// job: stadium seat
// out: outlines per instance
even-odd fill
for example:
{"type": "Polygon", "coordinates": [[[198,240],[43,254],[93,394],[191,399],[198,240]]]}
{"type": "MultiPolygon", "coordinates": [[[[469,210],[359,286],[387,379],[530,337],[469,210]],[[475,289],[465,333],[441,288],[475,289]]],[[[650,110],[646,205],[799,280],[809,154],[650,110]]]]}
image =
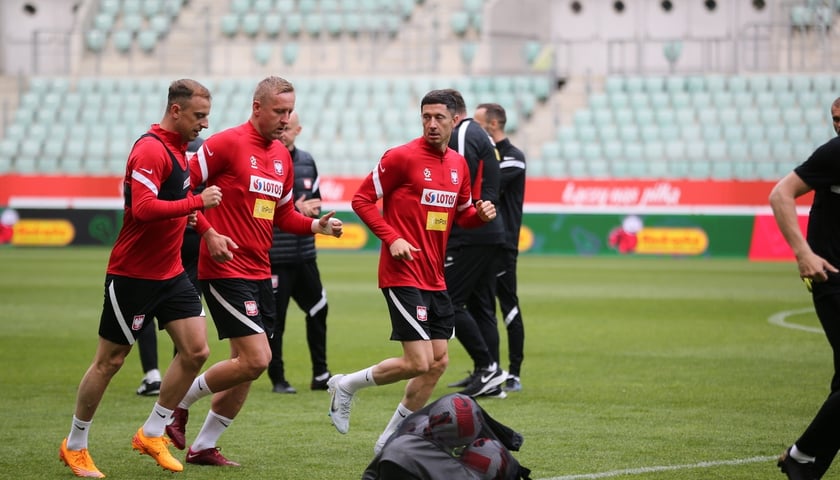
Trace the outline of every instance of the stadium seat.
{"type": "Polygon", "coordinates": [[[298,56],[299,48],[298,44],[293,42],[286,42],[283,47],[282,56],[283,54],[283,60],[285,65],[289,66],[293,65],[296,61],[298,56]]]}
{"type": "Polygon", "coordinates": [[[239,31],[239,15],[235,14],[226,14],[221,17],[220,22],[220,28],[223,35],[227,37],[232,37],[236,36],[239,31]]]}
{"type": "Polygon", "coordinates": [[[273,54],[273,44],[266,42],[259,42],[254,46],[253,50],[254,58],[258,64],[264,66],[268,64],[273,54]]]}
{"type": "Polygon", "coordinates": [[[450,17],[450,27],[453,33],[459,37],[463,37],[466,33],[469,27],[469,14],[464,11],[457,11],[452,13],[450,17]]]}
{"type": "Polygon", "coordinates": [[[276,13],[270,12],[263,15],[262,20],[262,30],[267,36],[272,38],[278,36],[282,29],[282,17],[276,13]]]}
{"type": "Polygon", "coordinates": [[[130,30],[119,29],[114,32],[112,36],[112,42],[114,46],[117,51],[124,54],[130,51],[133,43],[133,34],[130,30]]]}
{"type": "Polygon", "coordinates": [[[241,21],[240,30],[248,36],[253,38],[260,32],[261,28],[261,18],[258,14],[249,12],[245,14],[241,17],[241,21]]]}
{"type": "Polygon", "coordinates": [[[97,29],[93,29],[85,32],[85,44],[88,49],[93,52],[97,53],[102,51],[106,42],[106,36],[101,30],[97,29]]]}
{"type": "Polygon", "coordinates": [[[143,52],[148,54],[153,52],[156,46],[158,38],[158,33],[154,30],[143,30],[138,33],[137,39],[138,45],[143,52]]]}

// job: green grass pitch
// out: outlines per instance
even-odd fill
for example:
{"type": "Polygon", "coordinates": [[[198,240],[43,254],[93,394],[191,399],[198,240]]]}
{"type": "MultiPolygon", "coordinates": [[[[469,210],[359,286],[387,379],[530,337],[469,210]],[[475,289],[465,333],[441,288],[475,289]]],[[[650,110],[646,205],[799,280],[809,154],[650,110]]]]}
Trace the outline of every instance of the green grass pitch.
{"type": "MultiPolygon", "coordinates": [[[[772,458],[801,434],[827,393],[832,372],[830,350],[822,334],[772,325],[767,319],[778,312],[795,311],[786,321],[814,328],[819,326],[794,264],[723,259],[522,257],[519,261],[519,289],[526,327],[526,354],[522,379],[524,390],[505,399],[480,402],[493,416],[524,434],[525,444],[515,456],[533,471],[533,479],[570,479],[599,478],[688,480],[782,478],[772,458]]],[[[56,450],[69,430],[76,388],[95,351],[107,248],[23,249],[0,247],[0,476],[19,479],[72,478],[71,472],[59,462],[56,450]]],[[[371,458],[373,444],[399,401],[404,383],[361,390],[354,405],[349,434],[338,435],[327,418],[328,394],[307,390],[310,369],[301,313],[292,305],[285,339],[288,380],[300,390],[297,395],[273,395],[265,375],[255,382],[245,408],[219,442],[224,454],[244,465],[238,469],[187,466],[181,477],[194,479],[357,479],[371,458]]],[[[330,304],[328,358],[333,373],[356,370],[400,353],[399,345],[387,340],[389,328],[384,301],[376,286],[376,255],[322,252],[319,261],[330,304]]],[[[153,400],[133,393],[142,376],[137,354],[133,352],[107,392],[92,426],[90,450],[98,466],[109,478],[174,478],[131,449],[130,438],[149,413],[153,400]]],[[[451,343],[451,363],[434,397],[450,392],[444,385],[462,377],[472,366],[458,341],[451,343]]],[[[193,407],[187,435],[191,441],[205,416],[210,402],[204,398],[193,407]]],[[[217,341],[210,322],[211,363],[226,357],[228,344],[217,341]]],[[[166,366],[172,345],[164,333],[159,345],[162,367],[166,366]]],[[[505,336],[502,332],[502,357],[506,358],[505,336]]]]}

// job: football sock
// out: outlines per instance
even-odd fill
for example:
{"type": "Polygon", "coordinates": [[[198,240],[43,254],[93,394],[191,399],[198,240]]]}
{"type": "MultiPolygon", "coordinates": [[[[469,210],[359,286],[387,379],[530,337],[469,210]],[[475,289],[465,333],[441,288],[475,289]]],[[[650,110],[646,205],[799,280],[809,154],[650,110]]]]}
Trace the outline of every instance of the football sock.
{"type": "Polygon", "coordinates": [[[373,366],[353,373],[347,374],[341,379],[341,388],[343,388],[350,393],[354,393],[359,389],[376,385],[373,379],[373,366]]]}
{"type": "Polygon", "coordinates": [[[194,442],[190,448],[195,452],[211,448],[215,448],[217,442],[222,433],[229,427],[233,420],[217,414],[210,410],[201,429],[194,442]]]}
{"type": "Polygon", "coordinates": [[[161,406],[156,402],[148,418],[143,426],[143,432],[146,437],[159,437],[163,436],[165,427],[170,421],[174,411],[161,406]]]}
{"type": "Polygon", "coordinates": [[[145,373],[145,380],[150,383],[155,382],[159,382],[161,381],[161,377],[160,372],[158,369],[152,369],[145,373]]]}
{"type": "Polygon", "coordinates": [[[400,403],[397,408],[385,429],[383,433],[384,439],[387,439],[392,433],[398,429],[400,425],[406,417],[412,414],[413,412],[400,403]]]}
{"type": "Polygon", "coordinates": [[[815,462],[816,458],[808,455],[800,451],[795,444],[794,444],[790,450],[790,456],[795,460],[800,463],[806,463],[810,462],[811,463],[815,462]]]}
{"type": "Polygon", "coordinates": [[[67,442],[67,448],[70,450],[80,450],[88,447],[88,437],[89,431],[92,421],[85,421],[79,420],[74,414],[70,433],[67,442]]]}
{"type": "Polygon", "coordinates": [[[205,378],[205,372],[196,377],[186,394],[178,406],[184,409],[189,409],[192,404],[199,399],[212,394],[212,392],[207,385],[205,378]]]}

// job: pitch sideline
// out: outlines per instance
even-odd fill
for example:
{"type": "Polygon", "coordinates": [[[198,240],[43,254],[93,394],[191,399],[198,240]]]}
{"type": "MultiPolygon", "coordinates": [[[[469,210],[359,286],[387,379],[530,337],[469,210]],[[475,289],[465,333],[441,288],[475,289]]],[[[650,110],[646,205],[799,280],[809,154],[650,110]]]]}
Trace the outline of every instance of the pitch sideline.
{"type": "Polygon", "coordinates": [[[732,465],[741,465],[745,464],[774,461],[778,458],[775,456],[757,456],[743,459],[700,462],[692,464],[655,466],[649,467],[643,467],[588,474],[579,474],[547,478],[539,480],[584,480],[608,478],[627,475],[634,475],[659,472],[703,468],[732,465]]]}

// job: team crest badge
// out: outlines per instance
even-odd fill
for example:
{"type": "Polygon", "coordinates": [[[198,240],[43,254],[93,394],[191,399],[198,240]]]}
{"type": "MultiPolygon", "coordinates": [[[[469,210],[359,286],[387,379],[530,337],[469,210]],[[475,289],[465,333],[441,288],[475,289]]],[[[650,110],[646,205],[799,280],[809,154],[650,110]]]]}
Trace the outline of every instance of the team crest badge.
{"type": "Polygon", "coordinates": [[[246,301],[244,303],[246,315],[250,316],[254,316],[258,315],[259,311],[258,310],[257,303],[254,301],[246,301]]]}
{"type": "Polygon", "coordinates": [[[427,321],[428,317],[427,316],[427,308],[424,306],[417,306],[416,310],[416,314],[417,320],[423,322],[427,321]]]}
{"type": "Polygon", "coordinates": [[[423,174],[425,182],[426,181],[430,181],[432,180],[431,175],[431,170],[428,168],[424,168],[423,174]]]}
{"type": "Polygon", "coordinates": [[[310,178],[305,178],[303,179],[304,187],[308,190],[310,190],[312,187],[312,179],[310,178]]]}
{"type": "Polygon", "coordinates": [[[252,155],[249,160],[251,168],[255,169],[258,168],[257,159],[252,155]]]}
{"type": "Polygon", "coordinates": [[[131,325],[132,330],[137,331],[138,331],[143,328],[145,317],[144,313],[140,315],[135,315],[133,318],[132,327],[131,325]]]}
{"type": "Polygon", "coordinates": [[[458,171],[454,169],[450,169],[450,178],[451,182],[454,186],[459,184],[459,180],[458,171]]]}
{"type": "Polygon", "coordinates": [[[283,165],[281,160],[274,160],[274,169],[276,174],[282,176],[283,174],[283,165]]]}

